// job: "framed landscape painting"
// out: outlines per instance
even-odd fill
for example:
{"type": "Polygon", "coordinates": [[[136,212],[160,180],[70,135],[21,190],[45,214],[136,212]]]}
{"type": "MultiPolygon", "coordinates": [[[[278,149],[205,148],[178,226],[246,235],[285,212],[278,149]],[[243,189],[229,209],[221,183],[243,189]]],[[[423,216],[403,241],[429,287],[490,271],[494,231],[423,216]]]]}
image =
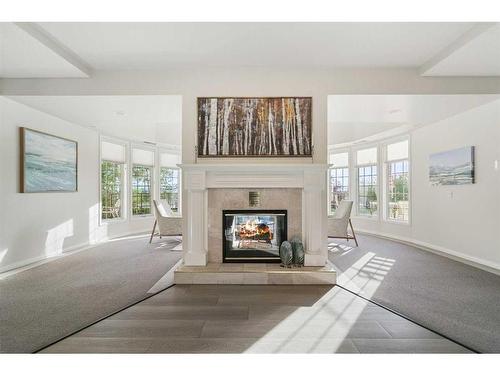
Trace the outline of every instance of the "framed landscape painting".
{"type": "Polygon", "coordinates": [[[474,146],[470,146],[434,154],[430,156],[429,174],[431,185],[435,186],[446,185],[456,185],[471,184],[475,182],[474,169],[474,146]]]}
{"type": "Polygon", "coordinates": [[[198,99],[198,157],[312,157],[312,97],[291,97],[229,98],[205,97],[198,99]]]}
{"type": "Polygon", "coordinates": [[[49,192],[77,192],[77,163],[78,147],[77,142],[23,127],[20,130],[21,148],[21,179],[20,184],[22,193],[49,192]]]}

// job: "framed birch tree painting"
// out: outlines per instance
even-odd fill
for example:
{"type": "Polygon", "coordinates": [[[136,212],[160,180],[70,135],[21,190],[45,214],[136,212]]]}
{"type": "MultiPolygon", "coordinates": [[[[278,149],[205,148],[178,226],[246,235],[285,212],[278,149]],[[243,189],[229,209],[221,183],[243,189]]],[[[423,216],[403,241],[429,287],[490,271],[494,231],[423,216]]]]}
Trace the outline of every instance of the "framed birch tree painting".
{"type": "Polygon", "coordinates": [[[242,156],[259,157],[312,157],[312,97],[272,97],[250,98],[205,97],[198,99],[198,157],[238,157],[242,156]]]}

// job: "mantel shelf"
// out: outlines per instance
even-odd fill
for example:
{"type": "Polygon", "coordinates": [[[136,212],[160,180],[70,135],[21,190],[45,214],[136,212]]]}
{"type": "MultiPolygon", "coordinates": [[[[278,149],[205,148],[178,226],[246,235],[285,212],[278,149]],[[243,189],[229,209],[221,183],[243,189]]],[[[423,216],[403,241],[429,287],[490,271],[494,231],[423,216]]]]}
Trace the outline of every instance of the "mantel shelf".
{"type": "Polygon", "coordinates": [[[330,164],[321,164],[317,163],[313,164],[299,163],[284,163],[280,164],[276,163],[271,164],[239,163],[219,163],[215,164],[201,163],[196,164],[178,164],[178,167],[185,171],[210,171],[239,172],[256,171],[260,172],[271,171],[285,171],[289,172],[310,171],[326,171],[330,166],[330,164]]]}

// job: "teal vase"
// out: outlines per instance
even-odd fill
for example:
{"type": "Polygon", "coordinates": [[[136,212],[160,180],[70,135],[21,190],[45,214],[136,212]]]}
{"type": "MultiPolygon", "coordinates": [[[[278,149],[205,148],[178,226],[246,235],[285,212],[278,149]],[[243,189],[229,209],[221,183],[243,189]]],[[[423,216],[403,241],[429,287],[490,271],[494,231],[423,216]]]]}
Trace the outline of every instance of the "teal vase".
{"type": "Polygon", "coordinates": [[[291,243],[287,241],[283,241],[280,246],[279,253],[281,260],[281,266],[284,267],[290,268],[292,264],[293,256],[293,252],[291,243]]]}
{"type": "Polygon", "coordinates": [[[299,240],[292,241],[293,263],[294,265],[300,267],[304,264],[304,252],[305,254],[303,243],[299,240]]]}

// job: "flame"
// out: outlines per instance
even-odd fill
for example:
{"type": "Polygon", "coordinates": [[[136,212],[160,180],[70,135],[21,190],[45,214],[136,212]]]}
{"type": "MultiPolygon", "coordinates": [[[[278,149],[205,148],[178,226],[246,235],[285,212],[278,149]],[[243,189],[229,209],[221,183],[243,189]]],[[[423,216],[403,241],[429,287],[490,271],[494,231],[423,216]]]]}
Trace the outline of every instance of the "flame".
{"type": "Polygon", "coordinates": [[[249,220],[244,224],[241,225],[238,232],[240,238],[265,239],[272,240],[273,235],[268,225],[258,222],[260,221],[253,219],[255,220],[249,220]]]}

